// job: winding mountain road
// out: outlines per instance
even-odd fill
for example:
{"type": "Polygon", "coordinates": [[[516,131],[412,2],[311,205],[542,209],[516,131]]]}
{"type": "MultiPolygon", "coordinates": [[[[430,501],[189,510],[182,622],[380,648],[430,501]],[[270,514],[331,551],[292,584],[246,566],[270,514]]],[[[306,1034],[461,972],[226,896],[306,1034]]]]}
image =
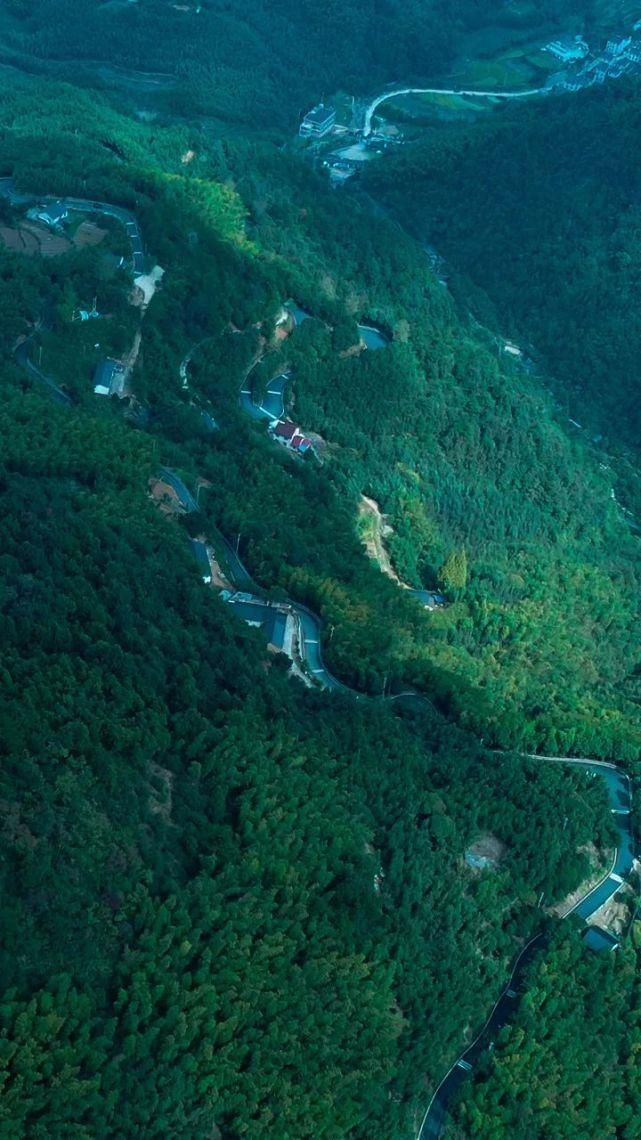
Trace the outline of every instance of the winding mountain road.
{"type": "Polygon", "coordinates": [[[97,213],[117,219],[124,227],[131,246],[133,271],[137,275],[144,273],[144,250],[141,231],[136,216],[128,209],[105,202],[73,197],[58,197],[51,195],[26,194],[16,190],[12,178],[0,178],[0,196],[7,198],[12,205],[26,206],[31,204],[44,205],[61,202],[69,212],[74,210],[86,213],[97,213]]]}
{"type": "Polygon", "coordinates": [[[21,343],[14,348],[14,355],[18,364],[20,364],[29,374],[48,387],[52,396],[58,403],[69,404],[73,402],[70,396],[61,388],[56,383],[53,379],[46,374],[32,362],[29,352],[33,334],[24,339],[21,343]]]}
{"type": "MultiPolygon", "coordinates": [[[[487,1020],[475,1039],[455,1060],[437,1087],[427,1108],[416,1140],[437,1140],[444,1128],[451,1099],[465,1079],[473,1073],[475,1064],[498,1032],[512,1017],[527,966],[545,945],[545,935],[541,932],[529,941],[515,960],[508,981],[497,999],[487,1020]]],[[[613,813],[619,830],[619,840],[610,871],[561,917],[566,918],[573,914],[587,922],[622,886],[625,878],[632,870],[634,858],[634,841],[632,829],[632,792],[629,777],[614,764],[579,758],[535,756],[531,759],[580,767],[594,777],[605,780],[613,813]]],[[[322,659],[321,642],[322,620],[306,607],[290,602],[299,617],[301,629],[301,655],[315,679],[325,688],[352,693],[358,699],[362,697],[345,686],[329,673],[322,659]]],[[[271,381],[261,404],[254,403],[250,382],[251,369],[243,383],[240,396],[241,407],[254,419],[276,419],[284,413],[284,392],[290,373],[283,373],[271,381]]],[[[434,597],[430,592],[413,590],[412,594],[425,604],[434,597]]],[[[410,692],[391,699],[428,700],[417,693],[410,692]]],[[[245,583],[252,581],[235,553],[234,557],[245,583]]]]}
{"type": "MultiPolygon", "coordinates": [[[[634,864],[634,839],[632,825],[632,793],[629,777],[614,764],[580,758],[535,756],[536,761],[580,766],[592,775],[606,780],[612,811],[619,830],[619,842],[611,868],[601,881],[562,916],[574,914],[586,921],[619,890],[634,864]]],[[[518,987],[528,963],[544,944],[544,934],[539,934],[525,946],[514,963],[508,983],[497,1000],[487,1021],[475,1039],[454,1062],[436,1089],[425,1113],[417,1140],[427,1140],[441,1135],[451,1097],[468,1074],[497,1031],[509,1020],[518,996],[518,987]]],[[[301,629],[301,651],[311,673],[322,686],[333,691],[352,692],[329,673],[323,662],[321,644],[322,620],[301,603],[291,602],[292,607],[298,615],[301,629]]],[[[142,272],[144,265],[142,237],[135,216],[123,208],[77,198],[63,199],[68,208],[99,212],[118,218],[125,225],[132,247],[132,264],[135,272],[142,272]]],[[[289,374],[283,373],[271,381],[262,404],[255,404],[246,378],[240,396],[242,406],[256,419],[277,418],[284,412],[284,393],[289,374]]],[[[234,547],[224,539],[231,579],[238,589],[257,589],[234,547]]],[[[162,474],[170,483],[187,511],[198,510],[197,502],[181,478],[169,468],[162,468],[162,474]]],[[[18,361],[53,389],[55,397],[69,403],[69,397],[29,361],[27,339],[16,352],[18,361]]],[[[25,196],[16,192],[10,179],[0,179],[0,194],[16,204],[57,201],[54,197],[25,196]]],[[[427,89],[402,89],[378,97],[368,108],[368,123],[371,130],[371,117],[381,102],[398,94],[427,89]]],[[[500,93],[494,92],[455,92],[464,94],[495,95],[505,98],[522,97],[539,92],[500,93]]],[[[429,700],[410,691],[390,699],[429,700]]]]}
{"type": "Polygon", "coordinates": [[[379,106],[386,101],[402,95],[413,94],[454,95],[488,98],[497,98],[506,100],[523,98],[541,95],[545,92],[542,88],[530,89],[522,91],[478,90],[458,88],[432,88],[402,87],[383,93],[372,100],[365,110],[363,133],[363,138],[367,138],[371,132],[373,115],[379,106]]]}
{"type": "Polygon", "coordinates": [[[252,372],[257,365],[253,365],[243,383],[240,393],[240,402],[244,411],[255,420],[270,420],[279,419],[285,414],[285,404],[284,395],[286,386],[291,377],[291,373],[284,372],[273,378],[269,383],[262,400],[259,404],[254,401],[252,391],[249,386],[252,372]]]}
{"type": "MultiPolygon", "coordinates": [[[[134,274],[138,276],[144,272],[144,251],[141,231],[136,217],[130,210],[107,203],[72,197],[60,198],[50,195],[26,194],[16,190],[13,179],[6,177],[0,179],[0,197],[5,197],[13,206],[43,205],[60,202],[70,211],[75,210],[87,213],[97,213],[115,218],[123,225],[131,247],[132,266],[134,274]]],[[[73,400],[54,380],[39,369],[32,361],[29,355],[29,346],[33,337],[29,336],[16,347],[15,352],[16,360],[29,374],[48,387],[54,399],[63,403],[72,404],[73,400]]]]}
{"type": "MultiPolygon", "coordinates": [[[[327,668],[324,662],[322,652],[322,622],[319,616],[302,603],[288,599],[287,603],[296,614],[299,622],[300,634],[300,654],[310,673],[319,685],[329,690],[351,693],[357,698],[359,694],[351,690],[336,678],[327,668]]],[[[233,585],[238,589],[251,592],[254,597],[262,599],[262,592],[253,580],[232,543],[222,535],[229,573],[233,585]]],[[[185,492],[189,495],[187,488],[183,485],[185,492]]]]}
{"type": "MultiPolygon", "coordinates": [[[[595,914],[621,887],[633,868],[635,849],[632,825],[632,790],[630,778],[614,763],[569,757],[555,757],[527,754],[527,758],[543,763],[554,763],[581,768],[593,777],[605,780],[613,813],[619,830],[619,841],[611,867],[602,880],[563,914],[562,919],[575,915],[587,923],[595,914]]],[[[512,1017],[519,996],[519,989],[528,965],[539,951],[545,947],[546,935],[542,932],[530,940],[519,954],[513,965],[509,978],[483,1027],[474,1040],[455,1060],[437,1087],[427,1108],[419,1130],[417,1140],[434,1140],[441,1136],[446,1121],[448,1105],[460,1086],[473,1072],[475,1064],[499,1031],[512,1017]]]]}

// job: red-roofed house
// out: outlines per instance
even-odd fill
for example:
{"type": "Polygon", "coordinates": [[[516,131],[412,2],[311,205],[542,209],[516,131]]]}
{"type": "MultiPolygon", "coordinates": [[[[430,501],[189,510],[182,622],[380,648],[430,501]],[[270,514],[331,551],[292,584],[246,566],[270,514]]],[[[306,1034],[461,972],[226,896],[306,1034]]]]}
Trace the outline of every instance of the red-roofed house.
{"type": "Polygon", "coordinates": [[[270,430],[274,437],[282,443],[289,449],[295,451],[300,454],[306,453],[312,446],[312,441],[303,435],[298,427],[292,421],[286,420],[284,421],[273,421],[270,425],[270,430]]]}
{"type": "Polygon", "coordinates": [[[272,427],[273,435],[290,446],[295,435],[297,435],[299,430],[295,424],[291,421],[277,421],[272,427]]]}

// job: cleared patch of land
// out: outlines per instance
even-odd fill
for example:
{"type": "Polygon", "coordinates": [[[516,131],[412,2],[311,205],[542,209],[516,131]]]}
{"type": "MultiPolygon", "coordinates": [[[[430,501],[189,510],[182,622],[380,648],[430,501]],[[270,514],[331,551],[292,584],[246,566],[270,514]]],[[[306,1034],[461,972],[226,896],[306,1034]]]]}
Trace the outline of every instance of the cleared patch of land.
{"type": "Polygon", "coordinates": [[[477,872],[488,869],[494,870],[498,867],[504,852],[504,845],[497,837],[490,833],[486,833],[478,838],[465,852],[465,860],[468,866],[477,872]]]}
{"type": "Polygon", "coordinates": [[[400,579],[393,567],[388,553],[384,544],[384,539],[393,531],[385,516],[381,513],[379,504],[374,500],[362,494],[359,506],[359,519],[358,523],[359,535],[369,557],[377,563],[382,572],[398,583],[402,584],[400,579]]]}
{"type": "Polygon", "coordinates": [[[72,234],[60,231],[53,231],[37,222],[24,221],[12,227],[8,226],[0,227],[0,241],[5,247],[13,252],[31,256],[55,257],[65,253],[74,248],[84,248],[100,244],[108,232],[90,221],[83,219],[72,234]]]}

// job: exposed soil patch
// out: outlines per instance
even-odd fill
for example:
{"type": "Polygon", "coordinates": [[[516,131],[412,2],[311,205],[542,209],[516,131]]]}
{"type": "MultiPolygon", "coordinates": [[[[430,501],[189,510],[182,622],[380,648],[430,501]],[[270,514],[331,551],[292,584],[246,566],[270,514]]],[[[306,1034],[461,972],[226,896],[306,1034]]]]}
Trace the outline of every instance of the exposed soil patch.
{"type": "Polygon", "coordinates": [[[149,274],[142,274],[135,278],[134,285],[137,292],[132,299],[132,303],[140,305],[144,310],[153,297],[165,272],[160,266],[156,265],[149,274]]]}
{"type": "Polygon", "coordinates": [[[185,509],[181,503],[178,494],[172,486],[161,479],[152,478],[149,482],[148,487],[150,496],[162,513],[171,516],[185,514],[185,509]]]}
{"type": "Polygon", "coordinates": [[[485,870],[495,870],[501,861],[505,849],[503,843],[496,837],[490,833],[486,833],[478,838],[465,852],[465,861],[472,870],[479,872],[485,870]]]}
{"type": "Polygon", "coordinates": [[[76,246],[80,248],[97,245],[101,243],[106,235],[107,231],[101,228],[93,222],[89,221],[83,221],[76,230],[73,241],[76,246]]]}
{"type": "Polygon", "coordinates": [[[379,505],[376,501],[362,494],[359,506],[359,533],[363,544],[369,557],[378,564],[381,571],[396,582],[402,585],[400,578],[394,569],[383,541],[394,530],[389,524],[385,515],[381,513],[379,505]]]}
{"type": "Polygon", "coordinates": [[[617,936],[621,936],[627,931],[631,917],[631,910],[634,906],[634,892],[629,884],[624,883],[616,894],[609,899],[590,919],[590,924],[596,924],[617,936]]]}
{"type": "Polygon", "coordinates": [[[77,228],[72,240],[66,233],[53,231],[37,222],[25,222],[13,227],[0,227],[0,242],[10,251],[31,256],[55,257],[65,253],[74,247],[83,248],[100,244],[106,235],[106,231],[90,221],[83,221],[77,228]]]}
{"type": "Polygon", "coordinates": [[[27,222],[12,230],[8,229],[2,231],[3,239],[15,251],[30,255],[38,254],[46,257],[57,256],[68,251],[72,246],[71,240],[61,233],[55,233],[37,223],[27,222]]]}

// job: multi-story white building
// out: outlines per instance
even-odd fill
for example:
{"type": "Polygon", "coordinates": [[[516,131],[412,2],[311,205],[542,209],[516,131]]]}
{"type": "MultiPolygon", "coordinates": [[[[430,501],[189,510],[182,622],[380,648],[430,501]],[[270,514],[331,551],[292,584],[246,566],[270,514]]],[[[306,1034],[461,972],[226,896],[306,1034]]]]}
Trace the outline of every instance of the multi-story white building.
{"type": "Polygon", "coordinates": [[[334,108],[321,103],[306,114],[300,125],[299,131],[300,137],[309,137],[320,138],[329,133],[334,125],[336,118],[336,112],[334,108]]]}

